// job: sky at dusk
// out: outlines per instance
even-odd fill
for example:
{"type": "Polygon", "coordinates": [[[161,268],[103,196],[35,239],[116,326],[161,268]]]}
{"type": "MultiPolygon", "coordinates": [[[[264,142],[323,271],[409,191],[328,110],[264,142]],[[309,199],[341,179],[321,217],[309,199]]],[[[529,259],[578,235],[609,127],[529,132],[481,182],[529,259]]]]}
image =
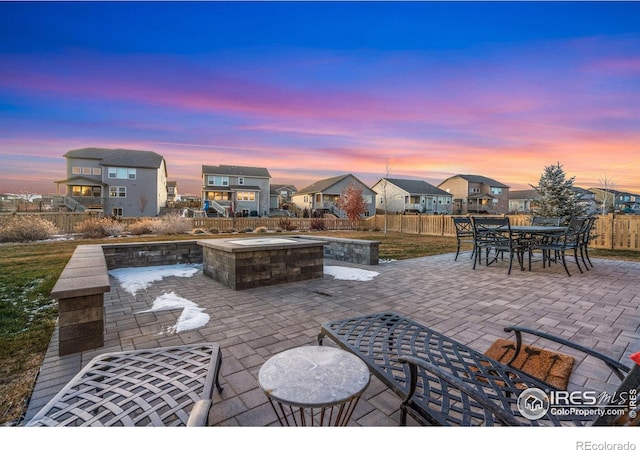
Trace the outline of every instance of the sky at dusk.
{"type": "Polygon", "coordinates": [[[166,157],[169,179],[177,181],[180,194],[200,194],[202,165],[225,164],[268,168],[274,184],[294,184],[299,190],[320,179],[350,173],[371,186],[382,177],[421,179],[436,185],[455,174],[476,174],[493,178],[517,190],[536,185],[546,166],[560,163],[568,177],[575,177],[576,187],[601,187],[606,179],[615,189],[640,193],[640,2],[70,2],[0,2],[0,192],[55,193],[55,181],[66,178],[64,153],[82,147],[124,148],[154,151],[166,157]]]}

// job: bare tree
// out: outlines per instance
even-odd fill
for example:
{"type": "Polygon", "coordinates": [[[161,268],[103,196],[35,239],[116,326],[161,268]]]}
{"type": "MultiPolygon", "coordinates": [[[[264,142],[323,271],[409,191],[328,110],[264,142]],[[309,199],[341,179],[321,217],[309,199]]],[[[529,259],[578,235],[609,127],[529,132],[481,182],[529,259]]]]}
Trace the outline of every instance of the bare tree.
{"type": "Polygon", "coordinates": [[[139,209],[141,214],[143,214],[147,204],[148,204],[148,200],[147,196],[143,193],[141,193],[139,199],[139,209]]]}
{"type": "Polygon", "coordinates": [[[610,192],[615,186],[615,182],[609,179],[606,175],[600,179],[600,185],[603,192],[602,199],[602,215],[606,215],[608,210],[609,202],[609,198],[611,207],[612,209],[614,206],[615,192],[610,192]]]}
{"type": "Polygon", "coordinates": [[[388,178],[391,172],[391,168],[389,159],[387,156],[385,167],[385,176],[382,181],[381,185],[383,193],[383,199],[384,221],[384,235],[387,235],[388,224],[388,220],[387,216],[388,212],[387,208],[388,202],[387,190],[388,178]]]}

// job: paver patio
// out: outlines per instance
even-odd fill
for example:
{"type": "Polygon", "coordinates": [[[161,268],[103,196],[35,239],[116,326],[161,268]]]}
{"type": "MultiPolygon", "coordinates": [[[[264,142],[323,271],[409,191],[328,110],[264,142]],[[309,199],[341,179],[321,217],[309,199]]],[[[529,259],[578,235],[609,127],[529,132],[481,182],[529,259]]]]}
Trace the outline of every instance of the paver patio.
{"type": "MultiPolygon", "coordinates": [[[[206,341],[219,342],[223,356],[221,375],[222,394],[215,393],[210,423],[220,426],[261,426],[278,425],[275,415],[257,382],[258,369],[272,355],[295,346],[316,345],[316,337],[323,321],[390,310],[406,315],[483,352],[498,338],[509,338],[502,327],[515,324],[541,329],[596,349],[629,365],[628,355],[640,350],[638,330],[640,323],[640,263],[591,258],[595,267],[581,275],[573,262],[569,267],[573,276],[568,277],[560,263],[543,270],[541,261],[535,262],[531,272],[515,270],[507,276],[507,260],[496,265],[473,268],[468,253],[462,253],[455,262],[453,253],[384,263],[377,266],[362,266],[325,260],[325,266],[339,265],[380,272],[372,281],[343,281],[325,274],[324,278],[234,292],[200,273],[191,278],[166,278],[134,296],[122,289],[113,278],[111,292],[105,295],[105,347],[93,351],[60,357],[57,353],[57,329],[54,334],[26,415],[26,422],[87,362],[98,353],[206,341]],[[197,304],[212,318],[204,327],[175,334],[166,331],[177,319],[181,310],[139,314],[133,314],[150,308],[155,298],[170,291],[197,304]]],[[[398,426],[401,400],[373,378],[352,418],[353,426],[398,426]]],[[[570,390],[582,387],[613,393],[618,383],[603,364],[548,342],[537,345],[577,356],[570,382],[570,390]]]]}

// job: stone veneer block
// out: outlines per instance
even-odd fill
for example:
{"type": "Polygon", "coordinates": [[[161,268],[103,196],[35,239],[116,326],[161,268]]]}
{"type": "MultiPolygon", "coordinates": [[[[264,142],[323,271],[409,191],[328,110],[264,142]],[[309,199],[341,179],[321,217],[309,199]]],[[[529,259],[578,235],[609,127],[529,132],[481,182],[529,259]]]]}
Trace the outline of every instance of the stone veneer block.
{"type": "Polygon", "coordinates": [[[323,249],[325,242],[310,240],[300,240],[292,238],[248,238],[244,239],[216,239],[197,241],[203,249],[203,274],[235,290],[241,290],[270,285],[323,277],[323,249]]]}
{"type": "Polygon", "coordinates": [[[104,307],[103,294],[111,289],[105,259],[100,245],[81,246],[77,247],[49,295],[58,300],[59,326],[59,356],[97,348],[104,346],[104,307]]]}
{"type": "Polygon", "coordinates": [[[338,238],[322,236],[296,236],[297,239],[310,239],[328,242],[324,249],[324,258],[366,265],[379,265],[379,241],[374,241],[343,238],[338,238]]]}

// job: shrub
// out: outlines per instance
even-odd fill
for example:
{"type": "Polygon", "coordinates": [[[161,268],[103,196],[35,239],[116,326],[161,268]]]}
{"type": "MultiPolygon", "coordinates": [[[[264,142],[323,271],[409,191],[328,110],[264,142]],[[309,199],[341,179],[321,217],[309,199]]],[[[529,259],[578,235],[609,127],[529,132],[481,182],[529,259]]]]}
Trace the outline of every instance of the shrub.
{"type": "Polygon", "coordinates": [[[13,216],[4,220],[0,220],[0,242],[27,242],[48,239],[59,232],[53,223],[37,216],[13,216]]]}
{"type": "Polygon", "coordinates": [[[211,228],[213,229],[209,229],[209,233],[213,234],[217,234],[220,233],[220,230],[216,228],[211,228]]]}
{"type": "Polygon", "coordinates": [[[153,231],[158,234],[165,234],[169,235],[176,234],[185,234],[192,231],[192,222],[190,219],[182,217],[176,214],[169,214],[161,217],[153,222],[153,231]]]}
{"type": "Polygon", "coordinates": [[[317,218],[315,218],[310,221],[310,229],[313,230],[319,230],[317,231],[325,230],[325,224],[323,219],[317,218]]]}
{"type": "Polygon", "coordinates": [[[128,226],[128,232],[134,235],[153,234],[153,224],[155,220],[150,218],[142,218],[128,226]]]}
{"type": "Polygon", "coordinates": [[[108,217],[99,218],[95,217],[91,217],[80,223],[76,227],[76,231],[82,234],[83,237],[88,238],[103,238],[109,236],[118,236],[122,234],[125,228],[123,224],[114,218],[108,217]]]}
{"type": "Polygon", "coordinates": [[[251,227],[247,227],[243,229],[239,232],[244,233],[249,233],[253,232],[253,229],[251,227]]]}
{"type": "Polygon", "coordinates": [[[278,222],[278,226],[281,230],[288,231],[292,231],[296,229],[296,228],[292,223],[290,219],[286,217],[281,217],[278,222]]]}

